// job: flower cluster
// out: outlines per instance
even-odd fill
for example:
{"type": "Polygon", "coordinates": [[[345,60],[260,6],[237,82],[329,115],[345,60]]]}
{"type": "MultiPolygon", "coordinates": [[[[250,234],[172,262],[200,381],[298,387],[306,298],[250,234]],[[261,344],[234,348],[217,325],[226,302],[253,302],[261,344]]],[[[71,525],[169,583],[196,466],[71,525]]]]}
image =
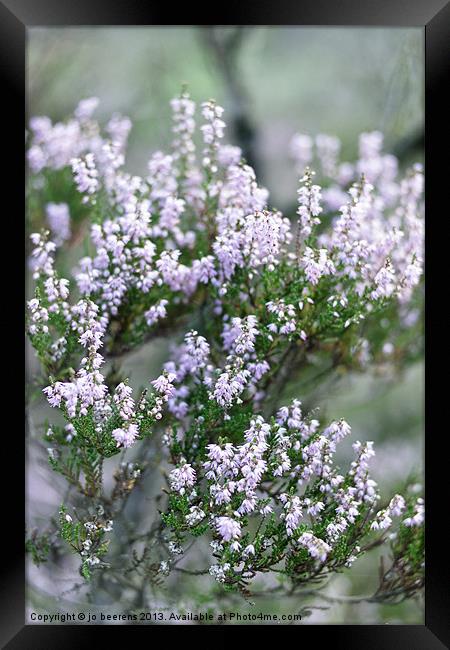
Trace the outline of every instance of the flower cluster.
{"type": "MultiPolygon", "coordinates": [[[[382,153],[383,136],[380,132],[362,133],[359,140],[359,159],[353,164],[346,162],[337,164],[337,157],[340,147],[336,138],[321,135],[316,138],[317,156],[321,164],[323,176],[331,181],[323,195],[326,211],[332,213],[339,209],[341,215],[334,218],[332,231],[319,237],[319,242],[332,253],[337,275],[355,278],[360,295],[370,287],[370,298],[374,300],[395,295],[403,302],[410,300],[412,287],[416,286],[422,271],[423,241],[423,207],[420,203],[423,186],[422,168],[418,163],[402,178],[398,178],[398,162],[394,156],[382,153]]],[[[314,213],[308,206],[312,195],[312,188],[316,188],[314,201],[315,211],[320,210],[318,200],[320,186],[311,186],[311,172],[307,166],[303,179],[304,186],[300,190],[299,199],[300,231],[306,228],[305,235],[310,233],[309,223],[314,213]]],[[[291,151],[300,169],[314,160],[312,138],[298,134],[293,140],[291,151]],[[304,145],[299,147],[298,142],[310,142],[306,153],[304,145]]]]}
{"type": "Polygon", "coordinates": [[[392,524],[392,516],[399,516],[404,510],[406,505],[404,498],[400,495],[395,495],[391,500],[387,508],[377,513],[376,518],[372,523],[371,527],[376,530],[389,528],[392,524]]]}
{"type": "MultiPolygon", "coordinates": [[[[242,160],[240,148],[225,144],[224,109],[211,100],[201,105],[201,152],[196,153],[196,107],[185,89],[172,103],[173,139],[170,152],[152,152],[142,177],[126,172],[126,144],[131,122],[115,114],[103,130],[92,117],[98,102],[93,98],[81,101],[70,120],[53,125],[48,118],[34,118],[30,125],[28,158],[34,191],[43,195],[54,173],[67,189],[67,201],[42,200],[49,230],[33,233],[30,266],[37,290],[28,303],[28,333],[46,372],[45,398],[65,417],[65,427],[49,426],[47,436],[52,443],[49,461],[87,499],[126,499],[142,470],[126,464],[115,473],[116,487],[110,498],[103,497],[102,461],[132,447],[138,455],[145,437],[161,435],[168,464],[168,501],[161,509],[170,555],[147,565],[148,574],[169,575],[189,536],[209,535],[212,552],[209,574],[225,586],[244,590],[255,575],[281,569],[295,585],[351,565],[375,536],[383,540],[398,518],[402,541],[409,531],[419,545],[419,530],[425,516],[422,500],[413,506],[399,494],[378,511],[379,491],[368,469],[374,453],[372,442],[352,444],[355,457],[345,474],[334,463],[337,445],[351,434],[345,419],[326,425],[304,414],[298,399],[279,407],[286,382],[300,378],[304,370],[332,373],[337,367],[360,370],[372,362],[406,362],[417,351],[418,291],[422,273],[423,219],[423,175],[420,165],[401,173],[395,157],[382,153],[382,136],[378,132],[361,134],[357,162],[339,162],[340,144],[336,137],[297,135],[291,144],[300,177],[297,212],[291,219],[269,206],[269,192],[258,185],[253,169],[242,160]],[[159,376],[136,398],[128,379],[110,363],[168,328],[177,340],[159,376]],[[74,244],[80,220],[90,217],[85,243],[68,280],[57,272],[63,249],[74,244]]],[[[83,534],[81,552],[85,569],[95,541],[83,534]]],[[[72,545],[72,523],[65,519],[66,538],[72,545]]]]}
{"type": "MultiPolygon", "coordinates": [[[[303,300],[327,286],[328,299],[334,294],[338,301],[329,315],[331,328],[357,324],[389,299],[398,299],[402,319],[409,317],[404,312],[421,277],[423,236],[422,175],[418,165],[397,181],[398,165],[392,164],[392,158],[381,153],[381,134],[363,134],[360,139],[360,159],[354,164],[333,162],[339,149],[334,138],[322,135],[317,137],[317,153],[323,172],[335,183],[326,189],[339,194],[338,203],[322,205],[321,186],[312,182],[313,172],[308,165],[300,182],[297,232],[285,216],[267,208],[268,192],[257,186],[253,169],[241,162],[239,149],[221,144],[224,128],[223,109],[211,101],[203,104],[204,171],[196,164],[193,137],[195,126],[195,105],[185,91],[172,101],[175,137],[172,154],[154,153],[149,160],[147,177],[131,176],[123,170],[125,137],[102,140],[100,145],[67,160],[74,170],[74,183],[83,196],[95,202],[101,218],[90,228],[95,254],[80,259],[74,275],[80,294],[98,304],[106,318],[119,321],[119,335],[112,338],[107,331],[107,346],[131,348],[149,336],[148,328],[155,328],[182,309],[186,310],[206,284],[216,300],[215,313],[228,313],[235,298],[253,303],[262,277],[272,274],[281,284],[273,297],[267,289],[266,303],[275,298],[285,300],[291,289],[303,300]],[[319,214],[332,212],[332,227],[318,235],[319,214]],[[389,161],[389,175],[384,169],[389,161]],[[134,318],[126,318],[131,310],[134,318]]],[[[52,226],[58,245],[68,237],[66,226],[52,226]]],[[[89,123],[88,112],[95,102],[87,102],[87,109],[75,111],[83,125],[89,123]]],[[[296,336],[310,336],[306,324],[297,323],[296,336]]],[[[48,206],[47,214],[65,214],[63,207],[48,206]]],[[[314,161],[312,142],[305,159],[310,164],[314,161]]],[[[292,318],[283,330],[294,327],[292,318]]],[[[309,320],[314,322],[318,317],[311,313],[309,320]]],[[[324,309],[318,303],[315,312],[324,309]]],[[[307,135],[299,138],[305,144],[307,135]]]]}
{"type": "Polygon", "coordinates": [[[414,513],[411,517],[407,517],[407,518],[403,520],[404,525],[408,527],[412,527],[419,526],[423,525],[425,518],[425,509],[424,502],[423,498],[419,497],[414,507],[414,513]]]}
{"type": "Polygon", "coordinates": [[[123,382],[119,383],[113,392],[109,391],[100,369],[105,360],[98,350],[103,346],[104,327],[98,316],[98,307],[90,301],[81,300],[72,309],[72,327],[77,329],[79,343],[88,353],[81,359],[80,366],[71,381],[56,381],[43,390],[51,407],[60,408],[68,421],[73,436],[79,433],[74,442],[74,448],[86,441],[86,435],[93,436],[87,442],[93,442],[104,455],[114,454],[113,441],[116,447],[127,448],[133,445],[139,437],[147,436],[149,424],[162,418],[163,407],[174,393],[172,382],[176,375],[165,373],[151,382],[154,389],[153,395],[149,399],[144,392],[137,405],[132,396],[132,390],[128,384],[123,382]]]}
{"type": "Polygon", "coordinates": [[[92,97],[80,101],[74,112],[73,116],[67,121],[53,124],[49,117],[43,116],[33,117],[30,121],[30,127],[28,135],[30,144],[27,154],[28,162],[31,170],[36,174],[46,170],[59,170],[70,165],[72,160],[84,154],[96,154],[100,152],[107,142],[111,141],[118,144],[122,150],[125,146],[131,126],[130,120],[117,114],[113,116],[105,127],[106,137],[102,136],[99,124],[94,120],[93,115],[99,104],[99,99],[92,97]]]}
{"type": "Polygon", "coordinates": [[[252,419],[241,444],[227,442],[211,443],[206,446],[206,461],[197,461],[195,468],[183,458],[170,475],[170,484],[173,496],[170,517],[179,541],[208,527],[213,537],[213,555],[216,563],[211,565],[210,572],[219,582],[238,585],[260,572],[284,564],[286,571],[294,581],[297,575],[317,575],[327,567],[349,566],[360,554],[362,541],[374,530],[384,530],[392,526],[392,518],[399,517],[405,509],[405,499],[399,495],[394,496],[386,509],[376,512],[376,504],[380,498],[376,482],[370,478],[368,462],[374,454],[372,443],[354,443],[355,459],[346,475],[340,473],[333,460],[337,445],[352,432],[344,420],[333,422],[322,430],[317,420],[302,416],[300,403],[296,400],[288,407],[282,407],[277,414],[277,420],[271,424],[259,416],[252,419]]]}
{"type": "Polygon", "coordinates": [[[321,189],[319,185],[312,184],[312,172],[307,166],[305,174],[301,180],[302,184],[297,193],[299,206],[297,213],[299,217],[299,229],[298,236],[300,244],[300,238],[306,238],[310,236],[314,226],[320,225],[320,220],[317,216],[322,212],[321,201],[321,189]]]}

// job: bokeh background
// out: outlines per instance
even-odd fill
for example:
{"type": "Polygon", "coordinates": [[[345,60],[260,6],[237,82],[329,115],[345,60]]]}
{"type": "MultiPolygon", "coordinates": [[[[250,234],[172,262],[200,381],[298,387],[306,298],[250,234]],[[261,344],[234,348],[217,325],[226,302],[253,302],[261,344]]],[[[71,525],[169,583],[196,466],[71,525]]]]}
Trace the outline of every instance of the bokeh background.
{"type": "MultiPolygon", "coordinates": [[[[97,96],[101,102],[96,114],[101,123],[116,111],[129,116],[133,123],[126,164],[131,172],[143,174],[151,151],[169,146],[171,138],[169,101],[186,82],[193,99],[199,102],[212,97],[224,106],[228,141],[241,146],[249,162],[256,168],[260,183],[270,190],[272,205],[288,212],[295,205],[297,178],[287,150],[294,132],[333,134],[342,140],[342,160],[352,160],[357,152],[357,138],[360,131],[381,130],[385,136],[385,150],[397,154],[402,167],[423,159],[423,107],[424,77],[422,29],[268,27],[236,28],[146,27],[98,28],[33,28],[28,31],[28,115],[49,115],[55,122],[68,116],[82,97],[97,96]]],[[[408,476],[421,482],[423,447],[423,362],[418,361],[394,378],[387,368],[327,383],[320,392],[320,408],[327,417],[344,417],[352,424],[353,439],[374,440],[377,453],[373,472],[384,494],[402,489],[408,476]]],[[[45,446],[40,441],[44,419],[55,416],[34,389],[29,389],[29,410],[28,526],[42,526],[60,505],[63,487],[47,467],[45,446]]],[[[314,610],[305,623],[423,623],[423,602],[410,600],[398,605],[340,603],[314,610]]],[[[70,589],[71,563],[54,570],[29,566],[28,608],[34,611],[63,611],[70,604],[81,608],[82,597],[72,591],[63,604],[54,593],[70,589]]],[[[333,579],[326,593],[348,596],[373,593],[377,585],[377,569],[381,551],[357,561],[351,570],[333,579]]],[[[131,385],[139,387],[157,374],[171,341],[158,339],[125,360],[124,369],[131,371],[131,385]]],[[[290,606],[268,598],[257,610],[275,613],[296,611],[290,606]]],[[[31,384],[38,370],[32,353],[28,355],[28,374],[31,384]]],[[[76,250],[63,261],[68,269],[76,260],[76,250]]],[[[195,589],[188,580],[178,589],[195,589]]],[[[180,591],[180,598],[190,599],[180,591]]]]}

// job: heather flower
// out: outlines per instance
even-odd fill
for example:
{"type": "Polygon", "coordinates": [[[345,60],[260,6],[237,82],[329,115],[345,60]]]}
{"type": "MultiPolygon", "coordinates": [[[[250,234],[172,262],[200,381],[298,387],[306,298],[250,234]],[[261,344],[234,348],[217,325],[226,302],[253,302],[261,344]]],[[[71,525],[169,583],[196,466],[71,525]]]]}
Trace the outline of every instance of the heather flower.
{"type": "Polygon", "coordinates": [[[239,523],[235,520],[229,517],[219,517],[216,522],[216,526],[218,534],[222,537],[223,541],[228,542],[232,540],[240,537],[241,531],[241,527],[239,523]]]}
{"type": "Polygon", "coordinates": [[[425,512],[424,501],[422,498],[418,498],[416,503],[414,507],[414,516],[405,518],[402,523],[406,526],[409,527],[421,526],[424,522],[425,518],[425,512]]]}
{"type": "Polygon", "coordinates": [[[178,467],[171,471],[169,479],[170,481],[171,489],[181,494],[185,494],[186,489],[192,488],[195,483],[196,479],[196,472],[189,463],[184,462],[178,467]]]}
{"type": "Polygon", "coordinates": [[[282,516],[285,521],[286,529],[288,536],[292,536],[297,528],[303,515],[300,498],[297,496],[290,498],[285,494],[280,495],[280,499],[284,505],[284,510],[286,511],[282,516]]]}
{"type": "Polygon", "coordinates": [[[186,523],[191,527],[196,525],[206,517],[205,513],[202,509],[197,506],[192,506],[189,512],[186,517],[186,523]]]}
{"type": "Polygon", "coordinates": [[[321,190],[320,186],[312,184],[312,173],[308,166],[304,175],[300,180],[303,184],[297,192],[299,206],[297,212],[299,216],[299,227],[298,238],[306,238],[310,236],[314,226],[320,224],[320,220],[317,216],[323,211],[320,204],[321,198],[321,190]]]}
{"type": "Polygon", "coordinates": [[[113,398],[114,403],[116,404],[119,410],[120,415],[124,420],[128,420],[134,416],[135,410],[135,403],[131,396],[132,394],[132,389],[128,386],[122,382],[116,388],[113,398]]]}
{"type": "Polygon", "coordinates": [[[280,298],[280,300],[267,302],[266,306],[269,312],[275,315],[277,319],[277,323],[270,323],[267,327],[269,331],[276,334],[287,335],[294,333],[297,328],[297,313],[293,304],[286,304],[284,300],[280,298]]]}
{"type": "Polygon", "coordinates": [[[305,547],[308,551],[311,557],[319,559],[321,562],[325,562],[328,554],[331,550],[331,548],[327,543],[320,539],[316,537],[311,533],[305,532],[300,536],[298,540],[298,544],[305,547]]]}
{"type": "Polygon", "coordinates": [[[339,421],[333,422],[324,430],[324,435],[330,438],[331,442],[338,443],[345,437],[351,433],[351,428],[348,423],[344,419],[339,421]]]}
{"type": "Polygon", "coordinates": [[[371,293],[371,297],[375,299],[381,297],[389,297],[394,291],[396,287],[396,279],[395,272],[390,261],[388,259],[384,266],[379,270],[374,279],[374,283],[377,288],[371,293]]]}
{"type": "Polygon", "coordinates": [[[127,141],[128,136],[132,126],[132,124],[129,118],[115,113],[111,118],[106,126],[106,130],[112,142],[120,151],[124,149],[127,141]]]}
{"type": "Polygon", "coordinates": [[[46,215],[48,224],[52,233],[52,238],[55,246],[60,246],[71,237],[69,206],[65,203],[48,203],[46,206],[46,215]]]}
{"type": "Polygon", "coordinates": [[[220,374],[215,384],[213,395],[218,404],[224,407],[231,406],[232,402],[242,393],[248,383],[250,376],[250,372],[246,369],[233,368],[227,365],[225,371],[220,374]]]}
{"type": "Polygon", "coordinates": [[[222,138],[224,133],[225,123],[220,119],[223,113],[223,108],[219,106],[212,100],[202,103],[202,115],[207,123],[200,128],[203,134],[203,138],[206,145],[211,145],[216,144],[216,141],[222,138]]]}
{"type": "Polygon", "coordinates": [[[193,136],[195,129],[195,122],[194,118],[195,112],[195,104],[190,98],[188,93],[184,91],[181,96],[171,100],[171,104],[173,120],[173,127],[174,139],[172,145],[174,158],[187,166],[192,165],[195,161],[195,146],[193,140],[193,136]]]}
{"type": "Polygon", "coordinates": [[[160,376],[155,380],[151,382],[157,392],[163,396],[168,397],[172,396],[174,392],[174,388],[172,383],[177,376],[173,373],[167,373],[160,376]]]}
{"type": "Polygon", "coordinates": [[[375,520],[371,523],[371,528],[376,530],[389,528],[392,524],[392,516],[400,516],[405,509],[406,505],[405,500],[402,496],[397,494],[391,500],[387,508],[378,512],[375,520]]]}
{"type": "Polygon", "coordinates": [[[30,266],[33,272],[33,278],[37,280],[42,276],[52,276],[54,273],[54,253],[56,249],[56,246],[54,242],[48,240],[49,231],[44,231],[41,233],[33,233],[30,238],[34,246],[31,255],[30,262],[30,266]]]}
{"type": "Polygon", "coordinates": [[[88,153],[84,159],[75,158],[71,161],[72,169],[77,187],[79,191],[90,195],[95,193],[99,189],[98,172],[95,165],[95,159],[94,154],[88,153]]]}
{"type": "Polygon", "coordinates": [[[247,352],[253,352],[256,337],[259,332],[257,326],[257,319],[253,314],[243,319],[235,317],[231,321],[231,326],[225,324],[223,335],[225,350],[229,350],[240,357],[247,352]]]}
{"type": "Polygon", "coordinates": [[[133,445],[137,436],[139,434],[137,425],[133,424],[129,424],[126,428],[119,428],[112,431],[112,436],[117,443],[117,447],[122,446],[125,448],[127,448],[133,445]]]}
{"type": "Polygon", "coordinates": [[[148,325],[151,326],[161,319],[165,318],[167,314],[166,306],[168,305],[168,300],[162,299],[158,304],[153,306],[145,313],[145,317],[148,325]]]}
{"type": "Polygon", "coordinates": [[[322,276],[333,275],[335,272],[335,267],[332,261],[329,259],[327,250],[325,249],[314,250],[307,246],[301,260],[301,264],[307,278],[312,285],[316,285],[322,276]]]}

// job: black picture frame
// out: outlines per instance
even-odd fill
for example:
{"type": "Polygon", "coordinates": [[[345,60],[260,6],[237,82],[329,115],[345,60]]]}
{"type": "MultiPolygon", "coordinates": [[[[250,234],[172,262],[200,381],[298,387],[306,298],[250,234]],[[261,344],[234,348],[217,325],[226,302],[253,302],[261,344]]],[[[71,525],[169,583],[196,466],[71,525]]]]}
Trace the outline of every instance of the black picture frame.
{"type": "MultiPolygon", "coordinates": [[[[5,114],[2,124],[12,137],[7,154],[7,192],[16,215],[8,221],[12,224],[11,241],[18,236],[17,250],[22,250],[21,230],[17,223],[24,201],[24,157],[19,143],[23,137],[25,105],[25,59],[27,27],[36,26],[119,25],[171,25],[173,19],[184,20],[186,25],[338,25],[423,27],[425,36],[426,96],[426,245],[427,277],[439,277],[438,263],[446,258],[445,243],[433,237],[434,223],[447,216],[442,213],[448,185],[448,152],[448,105],[444,99],[450,64],[450,3],[441,0],[321,0],[262,2],[229,0],[220,6],[214,6],[215,15],[208,15],[208,6],[187,4],[177,7],[138,0],[90,0],[1,0],[0,5],[0,68],[2,75],[2,109],[5,114]]],[[[450,585],[446,555],[446,516],[447,459],[439,441],[448,435],[445,427],[431,424],[446,402],[438,397],[438,389],[430,386],[434,375],[431,369],[432,340],[436,346],[445,341],[444,332],[445,321],[438,305],[431,299],[430,279],[427,284],[427,303],[426,427],[425,442],[427,514],[426,519],[426,556],[425,625],[337,625],[305,626],[299,631],[296,643],[309,642],[305,638],[313,633],[315,643],[325,642],[323,635],[332,635],[333,643],[345,648],[372,649],[406,648],[410,650],[437,650],[449,646],[450,585]]],[[[98,631],[105,635],[105,626],[61,625],[25,625],[25,563],[23,550],[24,492],[24,467],[25,443],[19,442],[19,431],[9,432],[4,424],[5,456],[12,471],[10,480],[0,479],[4,489],[3,518],[8,524],[2,535],[8,546],[2,565],[0,613],[0,641],[7,650],[88,647],[98,631]]],[[[23,331],[20,316],[16,327],[0,318],[4,341],[23,331]]],[[[117,641],[125,629],[147,631],[146,626],[114,626],[117,641]]],[[[19,301],[16,313],[23,314],[20,294],[13,283],[13,292],[19,301]]],[[[228,638],[228,628],[221,629],[220,640],[228,638]]],[[[194,633],[196,626],[186,627],[194,633]]]]}

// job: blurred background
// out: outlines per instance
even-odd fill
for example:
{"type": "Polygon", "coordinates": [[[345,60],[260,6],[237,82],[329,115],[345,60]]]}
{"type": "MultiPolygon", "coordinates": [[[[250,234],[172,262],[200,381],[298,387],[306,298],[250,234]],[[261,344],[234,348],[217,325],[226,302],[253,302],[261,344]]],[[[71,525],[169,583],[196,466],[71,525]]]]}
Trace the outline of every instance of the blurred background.
{"type": "MultiPolygon", "coordinates": [[[[185,82],[195,102],[214,98],[224,107],[228,141],[241,146],[248,161],[255,167],[260,183],[270,189],[271,205],[287,211],[296,201],[297,178],[289,153],[289,143],[294,132],[336,134],[342,141],[342,160],[354,160],[361,131],[380,130],[385,134],[385,151],[398,155],[402,167],[423,159],[423,103],[424,81],[423,29],[266,27],[238,28],[145,27],[99,28],[33,28],[28,31],[28,116],[47,115],[55,122],[68,116],[82,97],[97,96],[101,102],[96,114],[101,123],[117,111],[130,117],[133,122],[126,165],[131,172],[143,174],[151,151],[168,147],[171,141],[169,101],[185,82]]],[[[390,377],[388,368],[364,375],[348,376],[324,386],[318,403],[325,418],[344,417],[352,424],[353,436],[342,456],[343,463],[349,457],[350,443],[356,439],[374,440],[377,451],[373,472],[385,496],[394,490],[401,491],[409,476],[421,482],[423,442],[423,363],[419,361],[406,368],[402,376],[390,377]]],[[[42,526],[61,504],[62,487],[48,469],[45,446],[40,442],[44,419],[55,416],[38,394],[31,391],[29,403],[30,439],[28,484],[28,526],[42,526]]],[[[305,623],[423,623],[423,602],[410,600],[398,605],[342,603],[314,610],[305,623]]],[[[70,588],[71,564],[53,571],[29,566],[29,608],[35,611],[58,611],[58,602],[51,594],[70,588]]],[[[348,596],[373,593],[377,585],[378,551],[356,562],[352,569],[332,580],[326,593],[348,596]]],[[[131,373],[131,384],[137,388],[156,375],[167,354],[170,340],[157,340],[127,358],[123,368],[131,373]]],[[[297,611],[293,605],[267,599],[257,610],[274,613],[297,611]]],[[[189,603],[189,590],[195,587],[187,580],[178,584],[179,596],[189,603]]],[[[34,357],[28,354],[30,379],[38,371],[34,357]]],[[[83,598],[71,594],[71,605],[82,607],[83,598]]],[[[250,611],[248,604],[239,609],[250,611]]]]}

